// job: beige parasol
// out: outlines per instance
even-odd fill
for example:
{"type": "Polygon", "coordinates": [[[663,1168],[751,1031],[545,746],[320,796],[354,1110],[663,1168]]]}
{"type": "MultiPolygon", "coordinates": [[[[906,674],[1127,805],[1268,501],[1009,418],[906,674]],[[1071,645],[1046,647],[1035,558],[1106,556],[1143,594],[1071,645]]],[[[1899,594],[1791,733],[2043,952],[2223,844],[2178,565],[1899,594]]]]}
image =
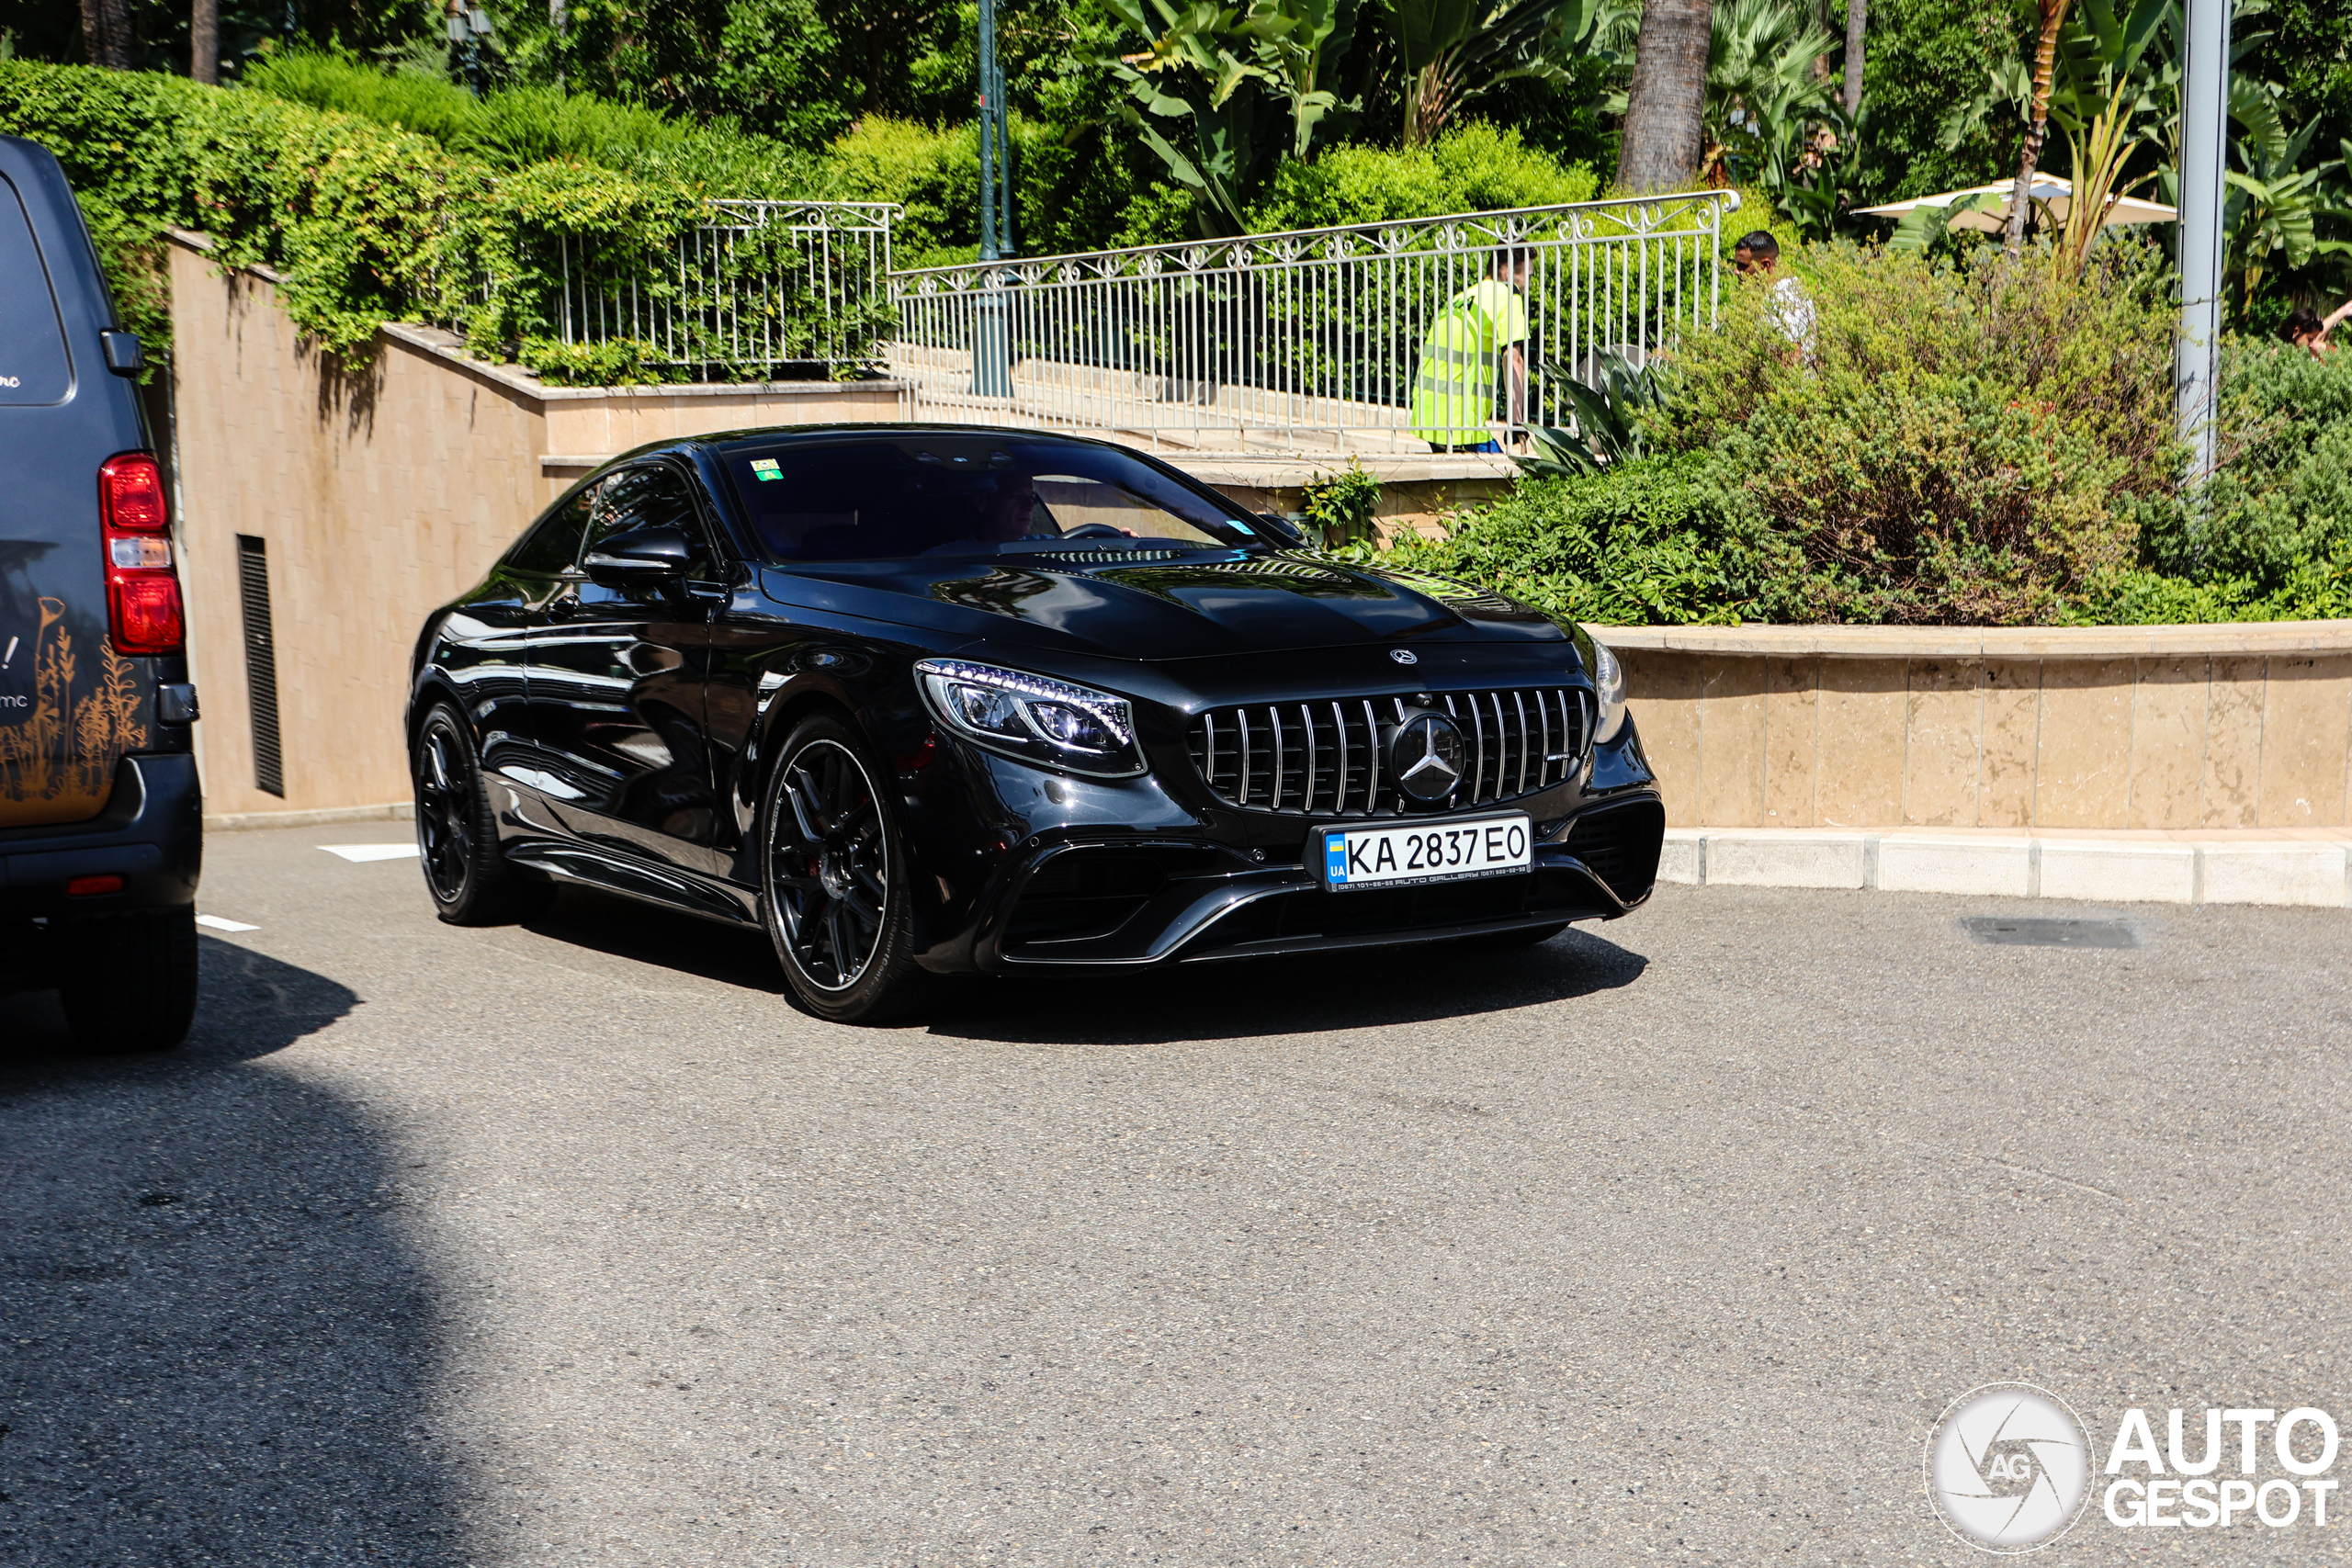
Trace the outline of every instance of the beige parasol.
{"type": "MultiPolygon", "coordinates": [[[[1918,209],[1949,207],[1970,197],[1988,197],[2000,198],[1998,206],[1958,212],[1951,220],[1952,227],[1998,233],[2006,229],[2008,200],[2015,189],[2014,179],[1963,190],[1931,195],[1909,200],[1857,209],[1860,214],[1899,219],[1918,209]]],[[[2177,221],[2177,209],[2127,196],[2112,198],[2104,226],[2177,221]]],[[[2030,186],[2030,197],[2036,208],[2046,208],[2052,221],[2064,221],[2072,200],[2072,182],[2064,177],[2037,173],[2030,186]]]]}

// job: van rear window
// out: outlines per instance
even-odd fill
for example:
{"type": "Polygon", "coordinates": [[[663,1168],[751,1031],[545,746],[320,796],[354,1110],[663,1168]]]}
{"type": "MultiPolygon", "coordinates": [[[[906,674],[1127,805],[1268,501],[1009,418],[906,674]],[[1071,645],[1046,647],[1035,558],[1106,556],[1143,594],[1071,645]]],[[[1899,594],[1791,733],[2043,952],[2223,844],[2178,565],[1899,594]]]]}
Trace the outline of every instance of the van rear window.
{"type": "Polygon", "coordinates": [[[0,406],[55,404],[63,400],[71,389],[71,373],[64,335],[53,293],[19,195],[12,183],[0,175],[0,406]]]}

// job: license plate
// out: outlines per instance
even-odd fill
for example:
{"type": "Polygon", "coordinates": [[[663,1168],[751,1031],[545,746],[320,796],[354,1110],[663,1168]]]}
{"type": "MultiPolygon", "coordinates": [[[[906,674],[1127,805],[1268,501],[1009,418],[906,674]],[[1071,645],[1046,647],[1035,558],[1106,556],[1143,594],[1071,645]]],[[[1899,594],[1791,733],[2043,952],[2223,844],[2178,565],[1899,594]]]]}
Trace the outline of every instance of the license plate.
{"type": "Polygon", "coordinates": [[[1438,820],[1371,828],[1331,828],[1321,829],[1323,878],[1327,887],[1337,890],[1451,881],[1527,872],[1532,863],[1529,819],[1523,813],[1476,818],[1438,820]]]}

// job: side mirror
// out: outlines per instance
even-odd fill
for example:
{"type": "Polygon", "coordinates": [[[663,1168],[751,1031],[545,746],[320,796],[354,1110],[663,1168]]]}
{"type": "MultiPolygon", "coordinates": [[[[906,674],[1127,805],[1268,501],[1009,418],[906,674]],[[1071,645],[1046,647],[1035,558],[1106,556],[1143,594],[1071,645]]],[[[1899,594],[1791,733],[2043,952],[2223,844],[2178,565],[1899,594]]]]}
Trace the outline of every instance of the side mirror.
{"type": "Polygon", "coordinates": [[[582,564],[591,580],[605,586],[618,588],[662,583],[681,577],[692,561],[694,548],[684,532],[673,526],[658,525],[639,528],[608,536],[586,554],[582,564]]]}
{"type": "Polygon", "coordinates": [[[100,333],[103,354],[109,370],[117,375],[129,376],[140,372],[144,367],[143,349],[140,340],[133,333],[107,329],[100,333]]]}
{"type": "Polygon", "coordinates": [[[1254,514],[1259,524],[1281,544],[1293,547],[1300,547],[1306,544],[1306,536],[1295,524],[1280,514],[1265,512],[1261,512],[1254,514]]]}

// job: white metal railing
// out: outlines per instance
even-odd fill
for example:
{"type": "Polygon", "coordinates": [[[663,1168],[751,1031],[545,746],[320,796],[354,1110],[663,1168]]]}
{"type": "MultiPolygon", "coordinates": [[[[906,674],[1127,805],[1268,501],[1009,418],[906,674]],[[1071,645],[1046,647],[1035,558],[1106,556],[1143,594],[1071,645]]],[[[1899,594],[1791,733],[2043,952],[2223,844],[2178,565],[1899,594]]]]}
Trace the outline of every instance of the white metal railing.
{"type": "MultiPolygon", "coordinates": [[[[1114,432],[1168,446],[1247,450],[1429,451],[1413,432],[1412,391],[1431,326],[1455,296],[1488,275],[1499,253],[1525,252],[1529,422],[1568,424],[1572,413],[1541,370],[1547,364],[1589,383],[1597,354],[1612,349],[1637,362],[1688,326],[1711,324],[1719,301],[1723,219],[1739,205],[1734,192],[1711,192],[1490,212],[890,274],[895,328],[883,348],[890,374],[913,382],[918,419],[1114,432]]],[[[1496,355],[1497,385],[1479,422],[1501,435],[1508,410],[1496,355]]]]}
{"type": "Polygon", "coordinates": [[[642,346],[648,362],[760,376],[794,368],[870,369],[877,363],[879,340],[888,332],[891,221],[899,208],[886,203],[730,199],[708,201],[711,220],[680,235],[668,254],[652,258],[613,255],[588,241],[565,236],[560,244],[560,289],[550,314],[562,343],[575,345],[628,340],[642,346]]]}

